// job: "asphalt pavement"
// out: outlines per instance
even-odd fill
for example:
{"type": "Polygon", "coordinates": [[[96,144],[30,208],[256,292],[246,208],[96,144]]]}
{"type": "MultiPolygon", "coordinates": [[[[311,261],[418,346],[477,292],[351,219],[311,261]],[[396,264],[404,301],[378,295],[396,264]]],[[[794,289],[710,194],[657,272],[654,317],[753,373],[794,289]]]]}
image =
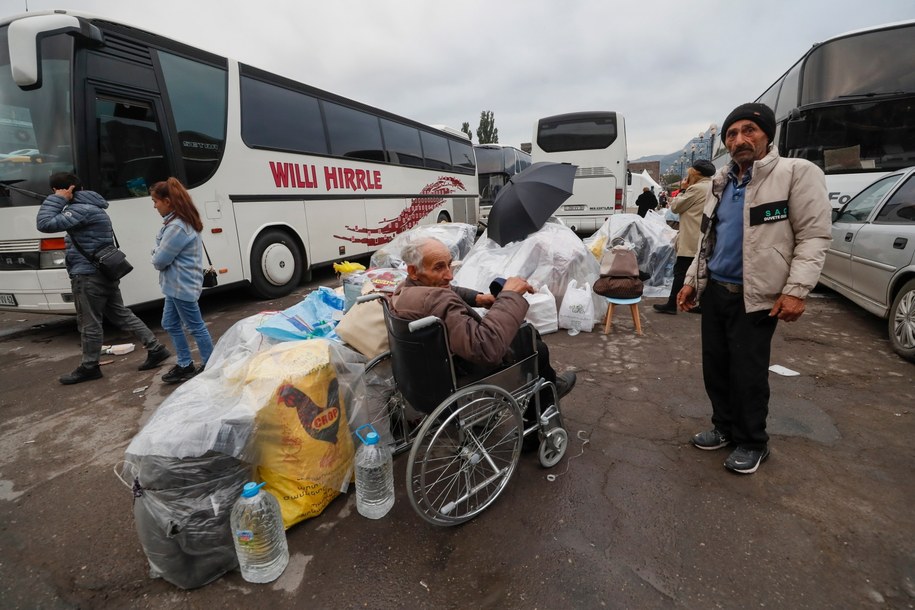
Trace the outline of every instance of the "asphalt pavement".
{"type": "MultiPolygon", "coordinates": [[[[710,409],[702,385],[697,315],[658,316],[650,307],[661,299],[644,299],[640,305],[644,336],[636,336],[627,311],[618,312],[610,335],[598,327],[573,337],[563,331],[545,336],[557,369],[577,371],[579,384],[561,405],[571,441],[566,457],[552,470],[541,469],[534,454],[525,454],[503,496],[475,521],[444,530],[427,524],[412,511],[404,489],[405,455],[395,461],[397,499],[391,514],[376,522],[357,514],[352,493],[338,497],[318,516],[289,529],[290,566],[277,582],[253,586],[233,572],[202,588],[186,591],[150,576],[133,518],[133,493],[113,474],[129,442],[173,389],[159,380],[172,361],[157,371],[137,372],[144,350],[110,358],[101,380],[65,387],[56,380],[79,363],[79,338],[73,321],[0,315],[0,608],[300,608],[912,608],[915,603],[915,420],[915,365],[897,358],[886,340],[886,324],[827,290],[812,293],[805,315],[797,323],[778,325],[771,361],[798,373],[794,376],[771,375],[770,427],[772,455],[754,476],[739,476],[724,470],[725,451],[699,451],[688,445],[689,436],[709,426],[710,409]]],[[[216,340],[236,321],[259,311],[281,309],[299,300],[314,284],[276,302],[255,302],[243,290],[228,290],[203,298],[202,310],[216,340]]],[[[161,339],[159,309],[140,313],[161,339]]],[[[333,284],[331,274],[316,274],[316,283],[333,284]]],[[[132,341],[111,329],[111,343],[132,341]]]]}

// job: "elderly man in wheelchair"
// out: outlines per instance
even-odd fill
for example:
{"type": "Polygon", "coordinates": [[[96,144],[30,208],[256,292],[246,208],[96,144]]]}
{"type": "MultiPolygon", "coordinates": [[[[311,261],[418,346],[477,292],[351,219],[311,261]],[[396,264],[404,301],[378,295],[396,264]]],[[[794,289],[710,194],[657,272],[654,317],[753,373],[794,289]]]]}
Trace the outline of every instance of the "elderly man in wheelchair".
{"type": "Polygon", "coordinates": [[[418,430],[407,430],[410,459],[407,466],[407,488],[411,504],[424,519],[436,525],[456,525],[474,517],[491,504],[504,489],[517,464],[523,444],[538,446],[541,465],[549,468],[562,460],[569,438],[562,426],[559,399],[573,389],[575,373],[556,374],[550,365],[548,351],[534,328],[523,322],[528,305],[522,294],[533,291],[526,280],[516,277],[507,279],[497,297],[450,285],[452,256],[446,245],[431,237],[407,245],[401,253],[409,275],[384,307],[393,374],[398,393],[408,405],[425,416],[418,430]],[[482,318],[472,306],[489,309],[482,318]]]}

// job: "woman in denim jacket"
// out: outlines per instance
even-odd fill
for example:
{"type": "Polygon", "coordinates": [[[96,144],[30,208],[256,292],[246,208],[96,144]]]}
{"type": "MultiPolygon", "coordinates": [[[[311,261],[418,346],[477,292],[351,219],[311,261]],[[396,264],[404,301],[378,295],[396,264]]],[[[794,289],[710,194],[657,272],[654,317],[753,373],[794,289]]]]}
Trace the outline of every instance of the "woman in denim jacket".
{"type": "Polygon", "coordinates": [[[213,350],[212,340],[201,314],[198,302],[202,290],[203,270],[203,245],[200,235],[203,225],[199,214],[188,192],[178,179],[171,177],[165,181],[154,184],[150,190],[155,208],[163,218],[163,225],[156,238],[156,247],[153,252],[152,263],[159,272],[159,283],[165,298],[162,326],[170,336],[177,353],[177,364],[161,378],[165,383],[182,383],[203,370],[213,350]],[[199,368],[194,366],[184,328],[195,338],[202,362],[199,368]]]}

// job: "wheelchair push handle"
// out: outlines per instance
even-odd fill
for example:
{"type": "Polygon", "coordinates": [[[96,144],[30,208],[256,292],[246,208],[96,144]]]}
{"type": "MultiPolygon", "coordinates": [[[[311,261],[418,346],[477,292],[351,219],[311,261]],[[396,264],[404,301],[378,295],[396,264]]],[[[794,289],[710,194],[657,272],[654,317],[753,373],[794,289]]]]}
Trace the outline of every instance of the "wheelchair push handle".
{"type": "Polygon", "coordinates": [[[409,322],[408,326],[409,332],[415,332],[439,322],[439,318],[435,316],[426,316],[426,317],[413,321],[409,322]]]}

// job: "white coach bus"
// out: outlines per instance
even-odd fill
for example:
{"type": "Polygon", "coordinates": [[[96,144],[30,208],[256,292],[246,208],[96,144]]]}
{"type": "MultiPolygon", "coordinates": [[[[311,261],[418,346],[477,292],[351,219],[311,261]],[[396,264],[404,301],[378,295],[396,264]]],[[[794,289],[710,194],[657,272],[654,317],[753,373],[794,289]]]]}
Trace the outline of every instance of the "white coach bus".
{"type": "Polygon", "coordinates": [[[261,298],[274,298],[290,293],[315,266],[370,252],[414,225],[442,221],[478,223],[478,190],[472,146],[467,139],[130,26],[77,13],[56,11],[8,18],[0,24],[0,208],[0,309],[73,314],[71,288],[63,263],[63,235],[44,235],[35,229],[38,206],[48,192],[48,175],[60,171],[76,172],[85,186],[107,198],[115,233],[135,270],[120,282],[127,305],[161,299],[156,272],[148,262],[160,220],[152,205],[147,187],[172,175],[186,183],[204,221],[203,238],[222,285],[248,283],[261,298]]]}
{"type": "MultiPolygon", "coordinates": [[[[815,45],[757,99],[774,110],[777,122],[774,140],[781,156],[806,158],[824,170],[830,201],[833,207],[839,207],[877,178],[888,172],[915,165],[915,55],[911,52],[915,34],[915,20],[864,29],[836,36],[815,45]]],[[[728,159],[727,151],[720,145],[716,152],[715,165],[719,167],[728,159]]]]}
{"type": "Polygon", "coordinates": [[[534,128],[531,157],[532,162],[550,161],[577,165],[574,184],[574,195],[554,214],[577,233],[589,233],[598,229],[611,214],[625,212],[625,197],[627,186],[627,150],[625,122],[621,114],[610,111],[596,111],[564,114],[539,119],[534,128]]]}

